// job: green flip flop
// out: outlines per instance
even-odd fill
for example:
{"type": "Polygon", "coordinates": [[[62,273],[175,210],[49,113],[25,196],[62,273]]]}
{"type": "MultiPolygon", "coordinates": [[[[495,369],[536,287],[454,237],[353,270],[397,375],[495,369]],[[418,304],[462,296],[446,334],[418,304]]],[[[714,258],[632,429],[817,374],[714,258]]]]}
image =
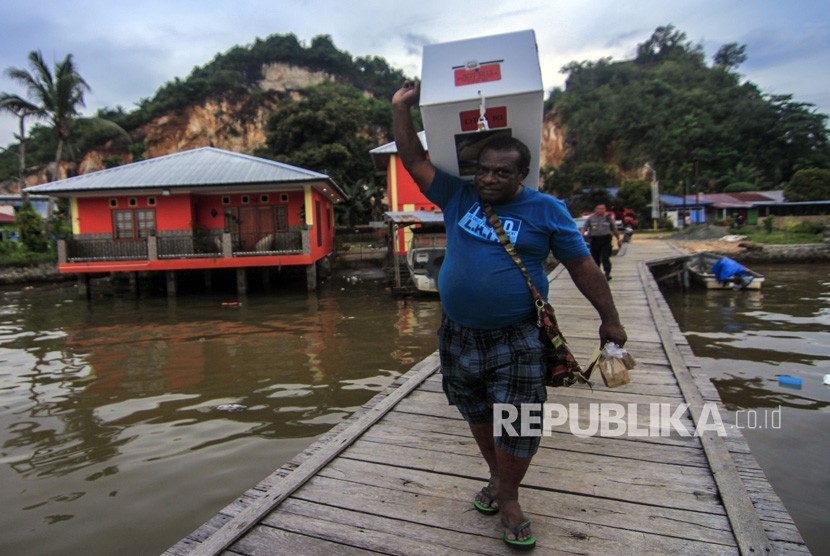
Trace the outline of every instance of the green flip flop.
{"type": "MultiPolygon", "coordinates": [[[[536,537],[532,535],[524,540],[512,539],[509,538],[507,533],[505,532],[503,536],[503,540],[508,546],[522,550],[529,550],[535,547],[536,543],[536,537]]],[[[512,532],[514,536],[518,537],[521,531],[531,526],[531,519],[526,519],[514,527],[509,527],[502,519],[502,526],[512,532]]]]}
{"type": "Polygon", "coordinates": [[[492,494],[488,486],[486,486],[481,489],[480,493],[489,499],[489,503],[486,505],[483,504],[476,499],[473,500],[474,508],[479,512],[485,515],[493,515],[499,512],[498,507],[491,505],[497,500],[492,494]]]}

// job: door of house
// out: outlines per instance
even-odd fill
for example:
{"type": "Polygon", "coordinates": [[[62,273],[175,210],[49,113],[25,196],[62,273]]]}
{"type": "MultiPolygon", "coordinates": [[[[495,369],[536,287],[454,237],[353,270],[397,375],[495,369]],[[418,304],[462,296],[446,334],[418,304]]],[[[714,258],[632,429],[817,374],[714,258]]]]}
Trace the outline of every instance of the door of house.
{"type": "Polygon", "coordinates": [[[256,250],[256,245],[263,237],[276,231],[276,225],[274,211],[273,207],[269,206],[261,207],[239,207],[239,230],[241,246],[244,251],[252,251],[256,250]]]}

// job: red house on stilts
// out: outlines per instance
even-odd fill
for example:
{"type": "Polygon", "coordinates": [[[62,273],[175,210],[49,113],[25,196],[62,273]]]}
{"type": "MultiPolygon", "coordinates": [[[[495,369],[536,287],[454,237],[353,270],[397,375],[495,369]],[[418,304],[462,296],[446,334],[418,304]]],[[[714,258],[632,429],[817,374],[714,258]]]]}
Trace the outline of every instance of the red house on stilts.
{"type": "Polygon", "coordinates": [[[77,273],[83,290],[88,293],[88,277],[93,273],[127,272],[166,272],[168,294],[175,294],[177,271],[235,269],[239,293],[246,292],[246,268],[300,266],[305,267],[309,291],[316,288],[318,267],[325,264],[334,250],[334,203],[347,198],[342,189],[327,175],[262,158],[206,147],[160,157],[28,188],[26,192],[68,199],[73,237],[57,241],[60,273],[77,273]]]}

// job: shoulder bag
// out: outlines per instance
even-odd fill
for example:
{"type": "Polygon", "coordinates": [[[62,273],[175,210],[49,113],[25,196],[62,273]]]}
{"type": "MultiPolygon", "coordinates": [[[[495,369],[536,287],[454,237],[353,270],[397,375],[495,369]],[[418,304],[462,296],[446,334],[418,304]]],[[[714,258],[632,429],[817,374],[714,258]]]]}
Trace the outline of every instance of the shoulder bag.
{"type": "Polygon", "coordinates": [[[579,383],[590,384],[590,376],[593,365],[589,367],[589,372],[584,372],[569,348],[566,341],[559,328],[553,307],[545,300],[534,286],[529,274],[510,239],[508,238],[498,217],[489,204],[483,202],[483,207],[489,223],[497,235],[499,240],[525,277],[532,297],[537,315],[537,326],[544,330],[549,341],[546,351],[547,386],[556,387],[567,387],[579,383]]]}

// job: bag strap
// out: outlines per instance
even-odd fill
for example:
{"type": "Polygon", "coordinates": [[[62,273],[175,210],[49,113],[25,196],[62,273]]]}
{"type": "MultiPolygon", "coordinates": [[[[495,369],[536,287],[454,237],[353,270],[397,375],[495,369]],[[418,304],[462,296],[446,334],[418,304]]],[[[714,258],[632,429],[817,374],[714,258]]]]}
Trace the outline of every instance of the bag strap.
{"type": "Polygon", "coordinates": [[[535,287],[527,270],[513,244],[508,237],[497,215],[488,202],[482,204],[488,222],[495,232],[500,242],[524,276],[532,296],[538,317],[537,326],[542,327],[550,324],[550,320],[544,309],[545,301],[535,287]]]}

